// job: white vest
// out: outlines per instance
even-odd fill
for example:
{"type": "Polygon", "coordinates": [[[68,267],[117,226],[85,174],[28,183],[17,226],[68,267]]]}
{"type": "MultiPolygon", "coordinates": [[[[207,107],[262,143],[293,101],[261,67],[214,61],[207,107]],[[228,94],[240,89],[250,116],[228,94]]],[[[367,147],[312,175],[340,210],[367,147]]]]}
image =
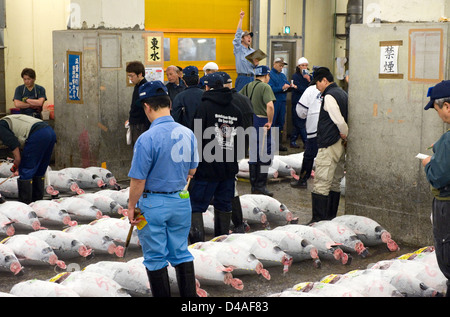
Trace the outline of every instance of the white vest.
{"type": "Polygon", "coordinates": [[[31,128],[35,123],[42,122],[42,120],[33,117],[28,115],[19,114],[17,115],[11,115],[4,117],[0,120],[5,120],[8,124],[10,129],[13,133],[18,139],[21,148],[24,148],[25,142],[28,138],[31,128]]]}

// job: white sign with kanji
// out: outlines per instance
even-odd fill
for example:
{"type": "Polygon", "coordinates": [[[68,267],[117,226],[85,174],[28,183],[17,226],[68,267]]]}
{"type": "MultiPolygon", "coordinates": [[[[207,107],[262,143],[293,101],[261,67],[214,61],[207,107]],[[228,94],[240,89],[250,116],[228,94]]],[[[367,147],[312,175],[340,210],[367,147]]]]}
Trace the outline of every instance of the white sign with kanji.
{"type": "Polygon", "coordinates": [[[399,46],[381,46],[380,49],[380,74],[397,74],[398,72],[398,56],[399,46]]]}

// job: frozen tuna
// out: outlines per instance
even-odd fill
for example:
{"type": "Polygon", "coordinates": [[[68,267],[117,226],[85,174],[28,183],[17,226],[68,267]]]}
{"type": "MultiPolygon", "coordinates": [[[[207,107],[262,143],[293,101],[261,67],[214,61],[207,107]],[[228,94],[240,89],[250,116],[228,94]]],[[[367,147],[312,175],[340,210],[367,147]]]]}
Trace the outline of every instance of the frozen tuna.
{"type": "Polygon", "coordinates": [[[18,197],[18,187],[17,182],[18,176],[10,178],[0,178],[0,193],[3,197],[8,198],[12,198],[17,199],[18,197]]]}
{"type": "Polygon", "coordinates": [[[62,224],[70,226],[78,225],[76,221],[72,221],[70,215],[67,211],[62,208],[60,204],[54,201],[50,200],[39,200],[34,202],[29,205],[34,211],[42,223],[46,222],[50,224],[62,224]]]}
{"type": "MultiPolygon", "coordinates": [[[[103,232],[104,235],[112,239],[116,245],[125,245],[126,239],[129,233],[130,225],[128,218],[124,217],[120,219],[114,218],[110,218],[107,217],[94,221],[89,224],[94,230],[103,232]]],[[[130,241],[130,246],[140,246],[136,228],[134,229],[130,241]]]]}
{"type": "Polygon", "coordinates": [[[4,235],[11,236],[15,234],[15,229],[13,225],[14,223],[14,221],[12,221],[7,217],[4,215],[0,213],[0,235],[4,235]]]}
{"type": "Polygon", "coordinates": [[[114,217],[122,216],[126,216],[126,210],[117,202],[111,198],[107,196],[96,193],[85,193],[76,197],[81,198],[86,200],[92,204],[101,211],[103,215],[106,215],[114,217]]]}
{"type": "Polygon", "coordinates": [[[104,187],[105,184],[100,176],[84,168],[72,167],[62,169],[60,172],[65,174],[74,179],[81,189],[100,188],[104,187]]]}
{"type": "Polygon", "coordinates": [[[332,221],[336,223],[343,223],[354,231],[358,237],[364,244],[366,246],[371,246],[383,244],[386,244],[388,249],[391,251],[396,251],[399,249],[397,243],[391,238],[391,234],[378,223],[375,221],[367,217],[355,215],[345,215],[334,218],[332,221]]]}
{"type": "Polygon", "coordinates": [[[80,188],[75,179],[68,174],[60,171],[47,171],[47,177],[48,181],[47,190],[51,185],[51,189],[56,190],[59,192],[64,193],[72,192],[78,194],[84,193],[84,191],[80,188]]]}
{"type": "Polygon", "coordinates": [[[240,196],[241,200],[245,201],[249,200],[253,201],[256,206],[266,214],[269,223],[274,222],[280,223],[278,222],[290,223],[293,219],[292,213],[288,209],[285,205],[274,198],[266,195],[249,194],[240,196]]]}
{"type": "Polygon", "coordinates": [[[253,273],[260,274],[269,281],[270,279],[270,273],[263,268],[263,264],[252,254],[246,250],[235,245],[227,243],[219,243],[211,241],[204,242],[199,242],[189,246],[189,249],[196,249],[204,252],[214,257],[226,267],[233,267],[233,275],[240,275],[253,273]]]}
{"type": "Polygon", "coordinates": [[[297,262],[304,261],[312,259],[315,267],[319,268],[321,265],[321,261],[320,261],[317,248],[305,239],[294,233],[288,231],[280,230],[260,230],[251,233],[257,235],[261,235],[269,239],[278,246],[285,252],[293,257],[293,262],[297,262]]]}
{"type": "Polygon", "coordinates": [[[288,254],[282,250],[268,238],[261,236],[249,234],[239,234],[234,234],[226,235],[213,238],[213,241],[223,243],[228,243],[241,248],[252,254],[266,267],[281,265],[283,266],[283,272],[286,273],[291,265],[293,260],[291,255],[288,254]]]}
{"type": "Polygon", "coordinates": [[[85,246],[82,242],[78,240],[71,234],[64,231],[54,230],[42,230],[30,233],[29,235],[36,237],[44,241],[51,247],[53,251],[58,257],[60,259],[66,260],[81,257],[89,258],[92,254],[92,250],[85,246]]]}
{"type": "Polygon", "coordinates": [[[105,168],[92,166],[93,167],[87,167],[86,170],[91,172],[96,175],[100,176],[107,187],[111,187],[116,189],[120,189],[120,187],[117,182],[117,181],[113,174],[109,170],[105,168]]]}
{"type": "Polygon", "coordinates": [[[124,209],[128,208],[128,201],[129,195],[128,188],[120,190],[104,189],[97,192],[98,195],[103,195],[109,197],[113,200],[120,204],[124,209]]]}
{"type": "Polygon", "coordinates": [[[71,227],[63,230],[73,235],[76,239],[80,241],[89,248],[93,249],[96,254],[114,254],[119,257],[123,257],[124,252],[124,248],[115,244],[112,238],[108,237],[102,230],[96,229],[93,225],[85,224],[71,227]]]}
{"type": "Polygon", "coordinates": [[[21,264],[25,266],[30,265],[57,265],[59,268],[64,269],[66,268],[64,261],[59,260],[57,256],[52,249],[46,242],[39,238],[28,235],[19,234],[8,238],[3,241],[4,244],[11,248],[14,253],[21,264]]]}
{"type": "Polygon", "coordinates": [[[324,232],[331,238],[336,242],[340,243],[340,247],[343,251],[348,252],[353,252],[363,257],[369,256],[369,252],[362,242],[357,236],[355,232],[343,223],[328,221],[324,220],[316,223],[311,224],[312,227],[322,230],[324,232]]]}
{"type": "Polygon", "coordinates": [[[10,294],[20,297],[80,297],[75,291],[66,286],[57,284],[49,281],[45,281],[34,279],[15,284],[10,291],[10,294]]]}
{"type": "Polygon", "coordinates": [[[91,203],[84,199],[77,197],[68,197],[55,200],[60,204],[61,208],[65,210],[70,214],[73,219],[80,221],[90,221],[102,218],[103,216],[102,212],[91,203]]]}
{"type": "Polygon", "coordinates": [[[201,285],[230,285],[234,288],[238,290],[242,290],[244,286],[241,280],[233,277],[232,273],[233,269],[232,267],[226,267],[221,264],[216,258],[202,251],[194,249],[190,249],[191,254],[194,256],[194,262],[195,274],[196,278],[200,281],[201,285]]]}
{"type": "Polygon", "coordinates": [[[279,226],[273,230],[283,230],[291,232],[297,234],[304,239],[308,241],[317,248],[319,255],[320,259],[335,260],[339,261],[343,264],[349,264],[352,258],[339,247],[339,243],[334,241],[326,234],[322,231],[318,229],[308,226],[296,224],[289,224],[291,225],[279,226]]]}
{"type": "Polygon", "coordinates": [[[76,272],[66,272],[58,275],[50,280],[54,282],[66,286],[76,292],[80,297],[130,297],[130,295],[116,282],[111,278],[105,275],[94,272],[74,271],[76,272]]]}
{"type": "Polygon", "coordinates": [[[0,213],[1,213],[15,223],[14,227],[17,229],[21,228],[29,230],[37,230],[42,229],[40,222],[34,210],[28,205],[24,203],[16,201],[8,201],[0,205],[0,213]]]}
{"type": "Polygon", "coordinates": [[[89,265],[83,270],[86,272],[93,272],[102,274],[112,279],[128,292],[132,295],[146,296],[151,294],[151,292],[148,277],[144,265],[140,265],[126,262],[106,261],[101,261],[94,264],[89,265]]]}
{"type": "Polygon", "coordinates": [[[269,222],[267,221],[267,217],[265,213],[256,205],[255,201],[246,195],[241,195],[243,196],[239,196],[240,201],[242,210],[243,218],[244,219],[250,224],[261,224],[266,228],[270,227],[269,226],[269,222]]]}
{"type": "Polygon", "coordinates": [[[5,244],[0,243],[0,271],[5,272],[11,272],[15,275],[21,273],[23,268],[13,251],[10,247],[5,244]]]}
{"type": "Polygon", "coordinates": [[[8,161],[1,160],[0,163],[0,178],[7,178],[12,175],[11,169],[13,165],[13,163],[8,161]]]}

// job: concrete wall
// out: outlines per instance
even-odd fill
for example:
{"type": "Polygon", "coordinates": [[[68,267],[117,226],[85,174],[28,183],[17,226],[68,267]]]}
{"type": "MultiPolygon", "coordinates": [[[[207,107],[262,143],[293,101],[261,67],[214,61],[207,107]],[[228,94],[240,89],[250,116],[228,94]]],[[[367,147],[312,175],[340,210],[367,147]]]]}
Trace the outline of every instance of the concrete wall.
{"type": "MultiPolygon", "coordinates": [[[[409,80],[409,65],[412,59],[409,48],[409,33],[411,29],[438,29],[443,31],[442,45],[443,71],[444,80],[449,78],[448,67],[449,36],[448,24],[438,23],[395,23],[397,24],[355,25],[351,27],[350,58],[349,113],[349,139],[347,159],[346,196],[346,213],[366,215],[382,223],[398,240],[416,245],[424,245],[432,242],[432,235],[430,219],[432,196],[420,161],[414,157],[419,153],[433,154],[427,148],[437,140],[448,127],[438,117],[432,109],[426,113],[423,109],[430,98],[426,97],[428,88],[435,85],[436,81],[417,81],[409,80]],[[403,41],[398,57],[399,73],[403,74],[403,79],[379,79],[380,57],[380,41],[399,41],[403,41]]],[[[436,51],[435,47],[428,47],[426,42],[423,50],[436,51]]]]}
{"type": "Polygon", "coordinates": [[[124,123],[128,118],[132,94],[134,86],[127,86],[126,63],[135,60],[144,61],[144,41],[142,37],[143,31],[125,31],[78,30],[74,31],[54,31],[54,39],[55,47],[53,57],[54,61],[55,121],[55,129],[59,142],[56,147],[56,156],[55,169],[74,166],[84,167],[91,166],[105,166],[112,171],[118,179],[126,179],[132,156],[132,147],[126,144],[124,123]],[[67,51],[82,52],[82,72],[83,104],[67,103],[67,68],[66,55],[67,51]],[[117,40],[118,46],[114,49],[108,50],[107,58],[116,57],[119,63],[118,67],[103,67],[101,48],[104,39],[108,39],[108,44],[117,40]]]}

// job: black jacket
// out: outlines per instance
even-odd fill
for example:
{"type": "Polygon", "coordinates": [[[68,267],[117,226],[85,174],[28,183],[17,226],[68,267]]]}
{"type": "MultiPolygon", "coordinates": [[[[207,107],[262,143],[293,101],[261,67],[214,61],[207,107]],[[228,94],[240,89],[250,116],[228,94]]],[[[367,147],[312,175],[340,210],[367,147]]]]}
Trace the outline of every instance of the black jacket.
{"type": "Polygon", "coordinates": [[[202,96],[204,91],[196,86],[189,86],[188,88],[176,95],[175,99],[173,100],[171,114],[175,121],[193,130],[193,121],[196,110],[199,106],[202,100],[202,96]]]}
{"type": "MultiPolygon", "coordinates": [[[[195,179],[210,181],[221,181],[235,177],[238,172],[238,158],[240,158],[245,154],[242,145],[238,152],[238,131],[243,131],[243,115],[241,110],[232,103],[232,91],[228,88],[222,88],[206,91],[204,92],[201,104],[197,110],[195,117],[196,118],[194,132],[196,132],[197,139],[199,143],[198,149],[199,149],[200,162],[195,175],[195,179]],[[201,131],[202,136],[197,134],[201,131]],[[201,129],[199,125],[201,122],[201,129]]],[[[240,138],[243,139],[241,134],[240,138]]]]}
{"type": "Polygon", "coordinates": [[[336,143],[340,138],[340,132],[338,128],[332,120],[328,112],[324,110],[325,95],[331,95],[335,99],[339,106],[340,111],[346,122],[348,122],[348,96],[346,92],[342,89],[335,83],[330,84],[322,94],[323,99],[319,116],[317,140],[318,146],[320,148],[325,148],[330,146],[336,143]]]}
{"type": "Polygon", "coordinates": [[[129,113],[129,124],[131,125],[144,124],[149,127],[150,126],[150,122],[147,117],[144,111],[143,105],[141,103],[139,99],[139,89],[143,84],[147,82],[147,81],[144,77],[144,79],[140,80],[142,81],[136,85],[135,85],[132,97],[132,100],[129,113]]]}

